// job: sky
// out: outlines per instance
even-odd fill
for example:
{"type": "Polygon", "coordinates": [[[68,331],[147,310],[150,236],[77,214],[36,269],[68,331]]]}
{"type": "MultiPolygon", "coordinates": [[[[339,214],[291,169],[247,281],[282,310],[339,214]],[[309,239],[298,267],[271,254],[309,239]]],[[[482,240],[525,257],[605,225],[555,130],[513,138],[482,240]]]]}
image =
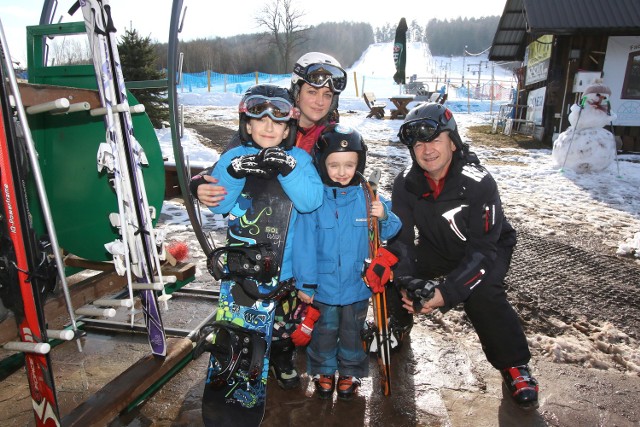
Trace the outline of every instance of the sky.
{"type": "MultiPolygon", "coordinates": [[[[390,7],[394,3],[384,3],[371,8],[371,1],[355,0],[340,2],[339,7],[335,3],[313,2],[294,0],[294,6],[296,10],[305,12],[301,22],[305,25],[316,25],[323,22],[368,22],[375,28],[388,23],[396,25],[403,16],[409,22],[415,19],[424,26],[431,19],[449,19],[459,17],[478,17],[502,14],[506,0],[448,0],[445,7],[436,7],[423,0],[404,0],[402,4],[403,8],[390,7]],[[438,14],[432,13],[437,8],[438,14]]],[[[231,3],[222,3],[205,0],[184,0],[187,10],[181,39],[226,37],[239,34],[260,32],[254,19],[267,2],[263,0],[243,0],[234,8],[231,3]]],[[[159,42],[167,42],[172,0],[110,0],[117,29],[132,26],[141,34],[159,42]]],[[[25,26],[39,24],[43,0],[1,0],[0,5],[0,16],[13,58],[26,64],[25,26]]],[[[65,15],[63,22],[82,21],[80,11],[70,18],[66,12],[75,0],[58,0],[59,5],[53,22],[58,22],[60,16],[65,15]]]]}

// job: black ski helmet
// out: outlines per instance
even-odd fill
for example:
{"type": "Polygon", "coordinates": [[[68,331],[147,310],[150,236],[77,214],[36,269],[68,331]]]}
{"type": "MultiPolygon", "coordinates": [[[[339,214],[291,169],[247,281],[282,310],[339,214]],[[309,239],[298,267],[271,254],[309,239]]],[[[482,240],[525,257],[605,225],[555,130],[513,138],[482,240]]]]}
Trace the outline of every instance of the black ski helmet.
{"type": "MultiPolygon", "coordinates": [[[[306,82],[306,74],[310,67],[317,65],[326,65],[331,66],[344,72],[344,81],[341,86],[346,86],[347,76],[339,62],[333,56],[319,52],[308,52],[299,58],[294,66],[292,74],[290,91],[295,101],[297,101],[301,86],[306,82]]],[[[332,81],[328,80],[323,86],[329,87],[333,93],[332,103],[329,109],[328,116],[338,108],[339,96],[344,88],[339,89],[335,87],[332,81]]]]}
{"type": "MultiPolygon", "coordinates": [[[[326,127],[320,135],[315,146],[315,163],[322,181],[327,185],[335,187],[342,187],[342,185],[334,181],[329,178],[326,166],[326,159],[331,153],[340,152],[356,152],[358,155],[357,173],[363,174],[365,168],[367,147],[360,133],[350,127],[338,124],[331,124],[326,127]]],[[[359,181],[357,174],[348,185],[353,185],[359,181]]]]}
{"type": "Polygon", "coordinates": [[[287,137],[279,146],[288,151],[295,145],[297,134],[297,120],[299,116],[299,112],[289,91],[285,88],[270,84],[259,84],[250,87],[245,93],[242,98],[238,108],[239,116],[239,134],[242,144],[253,146],[252,138],[247,130],[247,124],[250,117],[247,114],[249,113],[248,104],[252,99],[263,98],[263,104],[271,106],[260,112],[260,117],[267,115],[274,119],[273,113],[283,114],[287,113],[284,108],[290,108],[289,118],[286,119],[289,127],[289,133],[287,137]],[[279,106],[285,107],[279,110],[279,106]]]}
{"type": "Polygon", "coordinates": [[[463,143],[457,129],[457,125],[452,113],[449,109],[438,103],[426,103],[415,107],[407,114],[398,134],[401,142],[409,147],[413,154],[412,148],[416,141],[420,141],[429,142],[436,138],[441,132],[448,131],[450,137],[454,144],[459,150],[463,150],[463,143]]]}

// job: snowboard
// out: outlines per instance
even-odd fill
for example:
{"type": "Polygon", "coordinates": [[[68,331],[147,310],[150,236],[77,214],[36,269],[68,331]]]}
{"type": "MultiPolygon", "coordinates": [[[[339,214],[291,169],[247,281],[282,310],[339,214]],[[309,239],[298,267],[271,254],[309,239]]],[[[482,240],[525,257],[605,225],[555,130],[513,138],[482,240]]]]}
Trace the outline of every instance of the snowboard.
{"type": "Polygon", "coordinates": [[[209,269],[215,278],[221,280],[219,303],[214,322],[203,327],[200,333],[207,351],[211,351],[202,403],[203,422],[207,426],[257,426],[261,423],[265,410],[271,341],[276,308],[279,298],[292,291],[293,281],[279,282],[281,264],[293,206],[276,176],[266,179],[249,176],[241,194],[229,215],[226,246],[213,250],[208,260],[209,269]]]}

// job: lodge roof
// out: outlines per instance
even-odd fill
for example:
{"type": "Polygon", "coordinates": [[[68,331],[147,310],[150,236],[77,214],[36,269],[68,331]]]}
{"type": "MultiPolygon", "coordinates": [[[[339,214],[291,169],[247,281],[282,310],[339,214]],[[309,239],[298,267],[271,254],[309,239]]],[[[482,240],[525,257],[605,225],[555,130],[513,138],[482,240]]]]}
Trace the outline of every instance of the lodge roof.
{"type": "Polygon", "coordinates": [[[489,54],[489,59],[494,61],[509,60],[523,60],[526,46],[530,41],[527,35],[535,37],[547,34],[557,35],[590,34],[629,35],[640,35],[640,0],[507,0],[489,54]]]}

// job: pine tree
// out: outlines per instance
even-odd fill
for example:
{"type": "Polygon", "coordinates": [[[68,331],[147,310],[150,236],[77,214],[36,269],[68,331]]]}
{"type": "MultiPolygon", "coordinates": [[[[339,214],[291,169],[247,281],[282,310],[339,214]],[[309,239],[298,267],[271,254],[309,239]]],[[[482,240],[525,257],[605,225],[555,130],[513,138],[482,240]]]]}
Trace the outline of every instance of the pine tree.
{"type": "MultiPolygon", "coordinates": [[[[154,65],[157,59],[157,55],[154,46],[149,37],[142,38],[135,29],[130,30],[126,30],[121,42],[118,46],[123,74],[126,81],[135,81],[158,80],[166,78],[164,73],[155,69],[154,65]]],[[[146,112],[155,128],[162,128],[162,121],[169,121],[168,102],[166,89],[151,88],[149,89],[135,89],[131,90],[132,93],[140,103],[144,104],[146,112]]]]}

